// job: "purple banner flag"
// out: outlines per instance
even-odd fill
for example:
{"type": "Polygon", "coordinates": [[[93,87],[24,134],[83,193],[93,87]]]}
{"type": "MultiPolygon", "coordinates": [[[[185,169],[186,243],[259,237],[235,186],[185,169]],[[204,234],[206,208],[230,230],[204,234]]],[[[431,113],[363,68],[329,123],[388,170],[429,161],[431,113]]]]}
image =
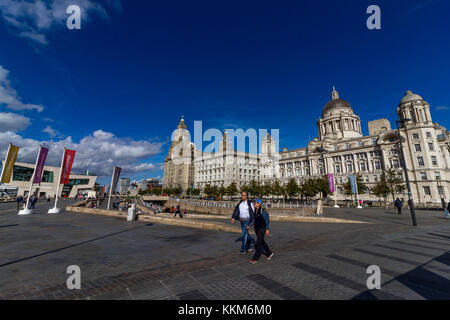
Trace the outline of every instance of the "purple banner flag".
{"type": "Polygon", "coordinates": [[[33,181],[34,184],[39,184],[41,181],[44,167],[45,163],[49,150],[49,149],[41,147],[37,162],[36,164],[35,173],[33,181]]]}
{"type": "Polygon", "coordinates": [[[328,174],[328,179],[329,189],[330,193],[334,193],[335,191],[334,179],[334,175],[332,174],[328,174]]]}

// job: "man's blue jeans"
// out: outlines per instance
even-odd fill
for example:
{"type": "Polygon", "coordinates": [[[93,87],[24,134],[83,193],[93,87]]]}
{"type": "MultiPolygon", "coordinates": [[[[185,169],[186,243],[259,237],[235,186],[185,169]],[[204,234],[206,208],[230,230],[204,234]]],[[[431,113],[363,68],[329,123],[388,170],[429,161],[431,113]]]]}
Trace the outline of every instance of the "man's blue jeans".
{"type": "Polygon", "coordinates": [[[241,252],[245,252],[249,250],[251,245],[252,239],[247,228],[248,224],[248,221],[244,221],[246,222],[241,222],[242,232],[242,239],[241,252]]]}

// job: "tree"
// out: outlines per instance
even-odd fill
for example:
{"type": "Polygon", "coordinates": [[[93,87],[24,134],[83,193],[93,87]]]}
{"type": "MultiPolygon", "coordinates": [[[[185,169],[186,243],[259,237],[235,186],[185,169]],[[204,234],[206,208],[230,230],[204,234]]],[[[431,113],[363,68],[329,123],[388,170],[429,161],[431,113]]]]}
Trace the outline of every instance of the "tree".
{"type": "MultiPolygon", "coordinates": [[[[360,195],[366,192],[368,189],[367,185],[365,184],[361,175],[356,175],[356,177],[358,193],[360,195]]],[[[350,181],[350,176],[348,180],[348,181],[341,186],[343,187],[345,195],[353,195],[353,194],[350,181]]]]}
{"type": "Polygon", "coordinates": [[[271,195],[272,193],[272,185],[268,182],[261,187],[261,191],[262,197],[267,197],[271,195]]]}
{"type": "Polygon", "coordinates": [[[280,184],[278,180],[279,179],[276,179],[273,184],[271,189],[272,193],[273,194],[277,196],[277,197],[281,196],[285,194],[285,190],[280,184]]]}
{"type": "Polygon", "coordinates": [[[316,188],[319,193],[321,193],[321,197],[324,198],[326,198],[330,192],[329,188],[328,177],[329,176],[324,176],[320,178],[317,178],[316,181],[316,188]]]}
{"type": "Polygon", "coordinates": [[[390,189],[386,182],[385,178],[386,177],[382,176],[380,181],[379,181],[371,188],[371,192],[377,196],[378,196],[381,202],[381,197],[383,197],[385,202],[385,207],[387,207],[387,198],[390,192],[390,189]]]}
{"type": "Polygon", "coordinates": [[[300,188],[300,192],[302,196],[306,197],[306,198],[308,202],[309,198],[314,196],[318,193],[317,184],[315,180],[313,179],[309,179],[305,181],[304,181],[301,186],[300,188]]]}
{"type": "Polygon", "coordinates": [[[206,185],[204,189],[204,193],[208,196],[212,197],[216,197],[219,193],[219,188],[216,186],[206,185]]]}
{"type": "Polygon", "coordinates": [[[248,187],[248,191],[250,196],[260,196],[261,194],[261,189],[262,189],[260,184],[254,180],[252,180],[249,185],[248,187]]]}
{"type": "Polygon", "coordinates": [[[300,193],[300,188],[295,180],[295,179],[292,178],[288,183],[285,188],[285,192],[289,197],[291,199],[300,193]]]}
{"type": "Polygon", "coordinates": [[[218,188],[218,193],[220,196],[224,196],[226,193],[227,189],[223,186],[222,186],[218,188]]]}
{"type": "Polygon", "coordinates": [[[233,182],[227,187],[226,192],[226,194],[231,197],[235,196],[238,192],[238,190],[236,186],[236,184],[237,183],[233,182]]]}
{"type": "Polygon", "coordinates": [[[403,183],[403,179],[400,172],[396,171],[391,168],[385,172],[383,176],[385,177],[385,181],[389,189],[393,202],[395,199],[395,192],[399,192],[403,193],[407,186],[403,183]]]}

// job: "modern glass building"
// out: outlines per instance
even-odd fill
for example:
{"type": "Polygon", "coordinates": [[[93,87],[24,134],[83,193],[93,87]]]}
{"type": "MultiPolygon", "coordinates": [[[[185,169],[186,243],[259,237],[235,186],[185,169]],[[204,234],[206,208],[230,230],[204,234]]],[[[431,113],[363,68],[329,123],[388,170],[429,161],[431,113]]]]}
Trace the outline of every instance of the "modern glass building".
{"type": "MultiPolygon", "coordinates": [[[[97,177],[91,173],[88,175],[84,175],[70,174],[69,184],[61,185],[60,192],[60,196],[64,197],[65,196],[73,198],[81,194],[87,194],[87,192],[94,189],[95,184],[97,177]]],[[[18,188],[17,194],[25,196],[28,195],[31,180],[34,170],[34,164],[20,163],[16,163],[14,166],[11,182],[4,185],[18,188]]],[[[32,193],[33,193],[40,197],[55,197],[57,190],[57,182],[59,175],[60,167],[45,166],[44,169],[41,183],[33,186],[32,193]]]]}

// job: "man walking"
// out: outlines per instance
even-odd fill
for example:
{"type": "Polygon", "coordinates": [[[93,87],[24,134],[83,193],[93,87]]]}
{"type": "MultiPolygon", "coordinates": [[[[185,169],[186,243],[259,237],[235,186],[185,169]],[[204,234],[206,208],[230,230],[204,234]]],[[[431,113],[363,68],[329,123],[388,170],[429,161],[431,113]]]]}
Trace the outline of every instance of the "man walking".
{"type": "Polygon", "coordinates": [[[183,218],[181,211],[181,207],[180,204],[177,204],[175,213],[174,218],[178,215],[176,214],[179,214],[180,218],[183,218]]]}
{"type": "Polygon", "coordinates": [[[246,254],[250,251],[252,251],[251,246],[252,239],[250,235],[248,230],[250,226],[253,222],[254,216],[254,206],[248,198],[247,192],[242,192],[241,197],[242,197],[240,202],[235,208],[232,217],[232,224],[236,220],[240,221],[242,230],[242,240],[241,249],[239,254],[246,254]]]}
{"type": "Polygon", "coordinates": [[[399,215],[403,214],[401,212],[403,203],[402,202],[398,197],[397,198],[394,202],[395,207],[397,207],[398,213],[399,215]]]}

